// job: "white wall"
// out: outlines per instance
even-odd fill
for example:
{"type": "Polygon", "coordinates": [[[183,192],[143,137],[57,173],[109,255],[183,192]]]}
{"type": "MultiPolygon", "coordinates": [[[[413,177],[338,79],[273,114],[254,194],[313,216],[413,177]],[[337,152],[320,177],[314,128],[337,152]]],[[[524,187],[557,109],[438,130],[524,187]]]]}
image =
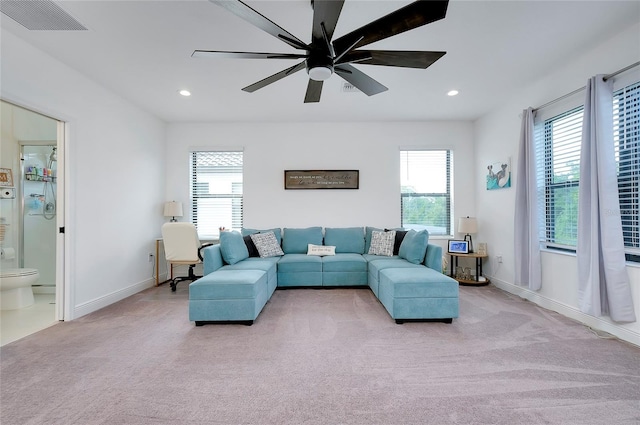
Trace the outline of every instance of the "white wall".
{"type": "MultiPolygon", "coordinates": [[[[618,325],[606,318],[596,318],[579,313],[577,301],[577,268],[575,256],[548,252],[542,253],[543,288],[535,293],[514,285],[513,224],[515,197],[515,184],[521,171],[517,169],[518,147],[522,110],[530,106],[535,108],[584,86],[588,78],[594,75],[612,73],[640,60],[640,25],[635,25],[587,52],[559,64],[556,72],[545,76],[525,87],[503,106],[475,122],[476,153],[476,168],[483,172],[488,163],[506,156],[511,156],[513,169],[513,183],[511,189],[488,191],[483,187],[484,181],[480,179],[476,185],[479,228],[478,240],[487,241],[491,258],[485,271],[498,286],[538,302],[545,307],[552,309],[640,345],[640,322],[618,325]],[[502,254],[504,261],[501,265],[494,260],[496,254],[502,254]]],[[[637,317],[640,319],[640,266],[628,266],[637,317]]],[[[640,75],[637,67],[635,71],[640,75]]]]}
{"type": "Polygon", "coordinates": [[[189,203],[189,149],[244,148],[244,226],[254,228],[324,226],[370,226],[391,227],[400,225],[400,193],[399,148],[446,148],[454,150],[455,213],[474,215],[474,191],[469,171],[473,166],[472,123],[466,122],[397,123],[230,123],[208,124],[169,124],[167,141],[167,198],[189,203]],[[359,190],[283,190],[283,172],[287,169],[354,169],[360,171],[359,190]]]}
{"type": "Polygon", "coordinates": [[[67,282],[65,318],[71,319],[98,309],[152,285],[152,265],[147,258],[148,252],[154,252],[154,240],[160,233],[164,178],[165,144],[165,124],[99,85],[3,29],[0,37],[2,45],[0,95],[3,99],[67,122],[66,166],[66,270],[67,282]]]}

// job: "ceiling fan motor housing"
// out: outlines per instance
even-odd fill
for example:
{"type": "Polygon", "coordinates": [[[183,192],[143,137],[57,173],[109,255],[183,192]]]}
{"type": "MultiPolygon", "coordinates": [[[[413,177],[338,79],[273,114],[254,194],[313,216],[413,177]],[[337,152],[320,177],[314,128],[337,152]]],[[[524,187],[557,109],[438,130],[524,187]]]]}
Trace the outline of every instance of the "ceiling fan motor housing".
{"type": "Polygon", "coordinates": [[[326,52],[316,50],[311,52],[310,56],[306,61],[306,66],[309,77],[314,80],[319,81],[323,81],[329,78],[334,73],[334,62],[332,56],[327,52],[326,52]]]}

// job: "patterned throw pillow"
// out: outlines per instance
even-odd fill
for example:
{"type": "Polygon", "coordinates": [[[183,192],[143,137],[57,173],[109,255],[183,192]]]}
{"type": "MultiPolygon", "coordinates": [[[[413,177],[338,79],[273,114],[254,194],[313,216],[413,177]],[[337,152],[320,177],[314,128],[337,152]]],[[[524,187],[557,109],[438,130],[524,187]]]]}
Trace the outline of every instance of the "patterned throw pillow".
{"type": "Polygon", "coordinates": [[[368,254],[374,255],[387,256],[393,256],[393,251],[395,242],[395,238],[396,232],[392,230],[387,232],[379,231],[373,231],[372,234],[371,242],[368,254]]]}
{"type": "Polygon", "coordinates": [[[264,233],[258,233],[250,235],[251,239],[255,245],[261,258],[279,256],[285,255],[278,243],[273,231],[264,233]]]}

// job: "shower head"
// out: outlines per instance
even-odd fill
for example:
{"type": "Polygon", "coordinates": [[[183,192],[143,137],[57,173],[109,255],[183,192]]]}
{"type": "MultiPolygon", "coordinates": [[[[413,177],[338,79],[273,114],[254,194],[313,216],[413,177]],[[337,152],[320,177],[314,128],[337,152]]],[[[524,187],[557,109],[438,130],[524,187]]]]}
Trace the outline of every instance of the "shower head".
{"type": "Polygon", "coordinates": [[[57,161],[57,148],[55,147],[53,147],[52,153],[51,153],[49,158],[50,162],[57,161]]]}

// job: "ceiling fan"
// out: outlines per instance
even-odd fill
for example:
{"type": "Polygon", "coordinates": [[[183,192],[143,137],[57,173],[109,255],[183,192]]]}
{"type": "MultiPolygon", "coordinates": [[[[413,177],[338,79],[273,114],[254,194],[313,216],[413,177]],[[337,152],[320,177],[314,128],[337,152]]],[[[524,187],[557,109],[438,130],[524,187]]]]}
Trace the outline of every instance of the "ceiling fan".
{"type": "Polygon", "coordinates": [[[328,79],[334,72],[361,91],[370,96],[389,90],[385,86],[354,67],[351,63],[425,69],[442,57],[447,52],[425,51],[363,50],[358,48],[444,18],[448,5],[448,0],[419,0],[378,19],[332,41],[333,34],[345,0],[311,0],[313,11],[312,40],[310,44],[305,43],[240,0],[209,0],[253,25],[304,53],[273,53],[194,50],[192,57],[238,58],[245,59],[304,59],[301,62],[242,89],[247,92],[253,92],[305,68],[307,69],[309,79],[304,103],[319,102],[324,80],[328,79]]]}

